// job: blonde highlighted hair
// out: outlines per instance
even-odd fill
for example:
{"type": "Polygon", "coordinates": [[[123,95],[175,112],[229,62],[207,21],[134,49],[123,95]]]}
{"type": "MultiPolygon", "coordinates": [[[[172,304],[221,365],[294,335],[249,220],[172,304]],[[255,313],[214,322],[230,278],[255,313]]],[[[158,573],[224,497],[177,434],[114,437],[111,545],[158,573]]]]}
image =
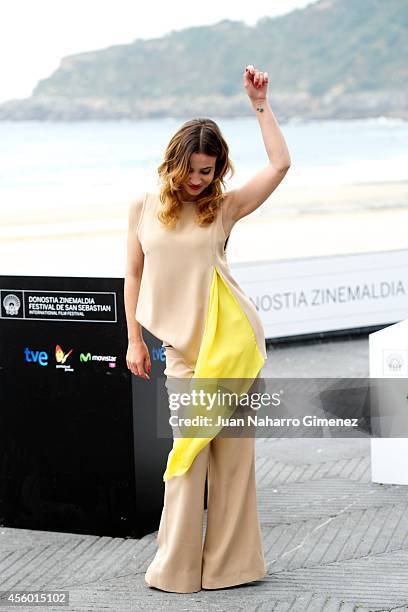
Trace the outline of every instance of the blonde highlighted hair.
{"type": "Polygon", "coordinates": [[[158,170],[160,185],[160,196],[161,206],[158,215],[159,220],[170,229],[176,225],[182,206],[180,192],[182,184],[188,180],[190,169],[190,158],[193,153],[202,153],[216,158],[215,171],[213,180],[196,200],[196,220],[199,225],[210,225],[214,220],[223,198],[223,191],[225,187],[224,178],[228,171],[232,177],[234,173],[234,167],[229,157],[229,149],[218,126],[213,120],[206,118],[195,118],[184,123],[171,139],[166,149],[163,162],[159,165],[158,170]]]}

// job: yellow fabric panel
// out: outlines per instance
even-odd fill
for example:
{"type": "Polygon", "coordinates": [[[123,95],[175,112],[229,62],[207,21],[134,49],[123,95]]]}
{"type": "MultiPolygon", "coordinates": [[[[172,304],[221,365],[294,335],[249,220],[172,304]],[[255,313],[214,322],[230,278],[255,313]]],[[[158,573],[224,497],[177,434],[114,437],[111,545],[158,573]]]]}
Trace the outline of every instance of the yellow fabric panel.
{"type": "MultiPolygon", "coordinates": [[[[193,389],[214,393],[219,389],[225,390],[240,394],[248,391],[262,368],[265,360],[259,349],[250,323],[233,293],[216,266],[215,266],[211,285],[209,302],[203,336],[193,378],[186,382],[185,390],[189,393],[193,389]]],[[[188,470],[197,455],[223,427],[215,426],[205,429],[206,437],[200,437],[200,427],[183,428],[183,435],[193,435],[196,437],[175,437],[172,449],[168,456],[167,467],[163,477],[164,481],[183,474],[188,470]]],[[[217,405],[211,409],[211,415],[231,416],[233,410],[231,406],[217,405]]],[[[188,406],[189,416],[209,415],[206,405],[188,406]]],[[[188,413],[183,410],[183,417],[188,413]]]]}

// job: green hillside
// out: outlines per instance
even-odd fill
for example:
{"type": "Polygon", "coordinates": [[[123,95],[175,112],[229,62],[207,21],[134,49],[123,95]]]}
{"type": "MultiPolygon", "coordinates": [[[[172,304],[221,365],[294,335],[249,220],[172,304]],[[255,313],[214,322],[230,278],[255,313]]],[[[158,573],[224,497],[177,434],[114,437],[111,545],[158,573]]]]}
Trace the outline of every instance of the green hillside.
{"type": "Polygon", "coordinates": [[[284,115],[331,116],[343,108],[363,117],[373,106],[381,114],[402,114],[406,111],[408,31],[408,4],[405,0],[321,0],[316,3],[280,17],[262,19],[253,27],[234,21],[226,20],[210,26],[194,27],[172,32],[158,39],[137,40],[133,43],[70,56],[63,59],[60,66],[50,77],[39,82],[31,98],[25,101],[13,101],[0,106],[0,118],[4,118],[4,109],[25,111],[36,108],[37,114],[60,114],[62,118],[91,118],[177,115],[207,108],[214,112],[226,110],[229,114],[242,114],[249,110],[242,89],[242,73],[246,64],[251,63],[270,73],[270,95],[284,115]]]}

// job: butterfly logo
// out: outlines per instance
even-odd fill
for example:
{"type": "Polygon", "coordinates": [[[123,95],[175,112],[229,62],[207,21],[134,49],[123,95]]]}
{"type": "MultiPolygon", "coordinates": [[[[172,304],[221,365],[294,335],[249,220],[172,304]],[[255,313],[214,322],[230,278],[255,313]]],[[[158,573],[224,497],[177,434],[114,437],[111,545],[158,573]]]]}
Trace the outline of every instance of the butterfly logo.
{"type": "Polygon", "coordinates": [[[66,353],[64,353],[64,352],[60,345],[57,344],[55,350],[55,358],[57,362],[57,363],[64,364],[67,360],[70,355],[73,351],[73,349],[71,349],[66,353]]]}

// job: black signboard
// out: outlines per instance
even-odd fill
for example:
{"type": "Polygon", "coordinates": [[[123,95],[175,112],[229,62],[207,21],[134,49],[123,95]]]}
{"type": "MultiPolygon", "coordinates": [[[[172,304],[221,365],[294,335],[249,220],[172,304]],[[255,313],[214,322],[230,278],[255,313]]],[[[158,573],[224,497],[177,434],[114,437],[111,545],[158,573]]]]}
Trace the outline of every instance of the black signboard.
{"type": "Polygon", "coordinates": [[[171,439],[158,439],[156,433],[156,394],[163,378],[165,357],[161,342],[144,330],[144,337],[150,352],[152,365],[151,380],[145,381],[132,375],[126,365],[127,337],[122,278],[108,278],[1,276],[0,284],[0,523],[5,526],[106,535],[139,537],[158,528],[163,499],[164,484],[162,478],[171,444],[171,439]]]}

